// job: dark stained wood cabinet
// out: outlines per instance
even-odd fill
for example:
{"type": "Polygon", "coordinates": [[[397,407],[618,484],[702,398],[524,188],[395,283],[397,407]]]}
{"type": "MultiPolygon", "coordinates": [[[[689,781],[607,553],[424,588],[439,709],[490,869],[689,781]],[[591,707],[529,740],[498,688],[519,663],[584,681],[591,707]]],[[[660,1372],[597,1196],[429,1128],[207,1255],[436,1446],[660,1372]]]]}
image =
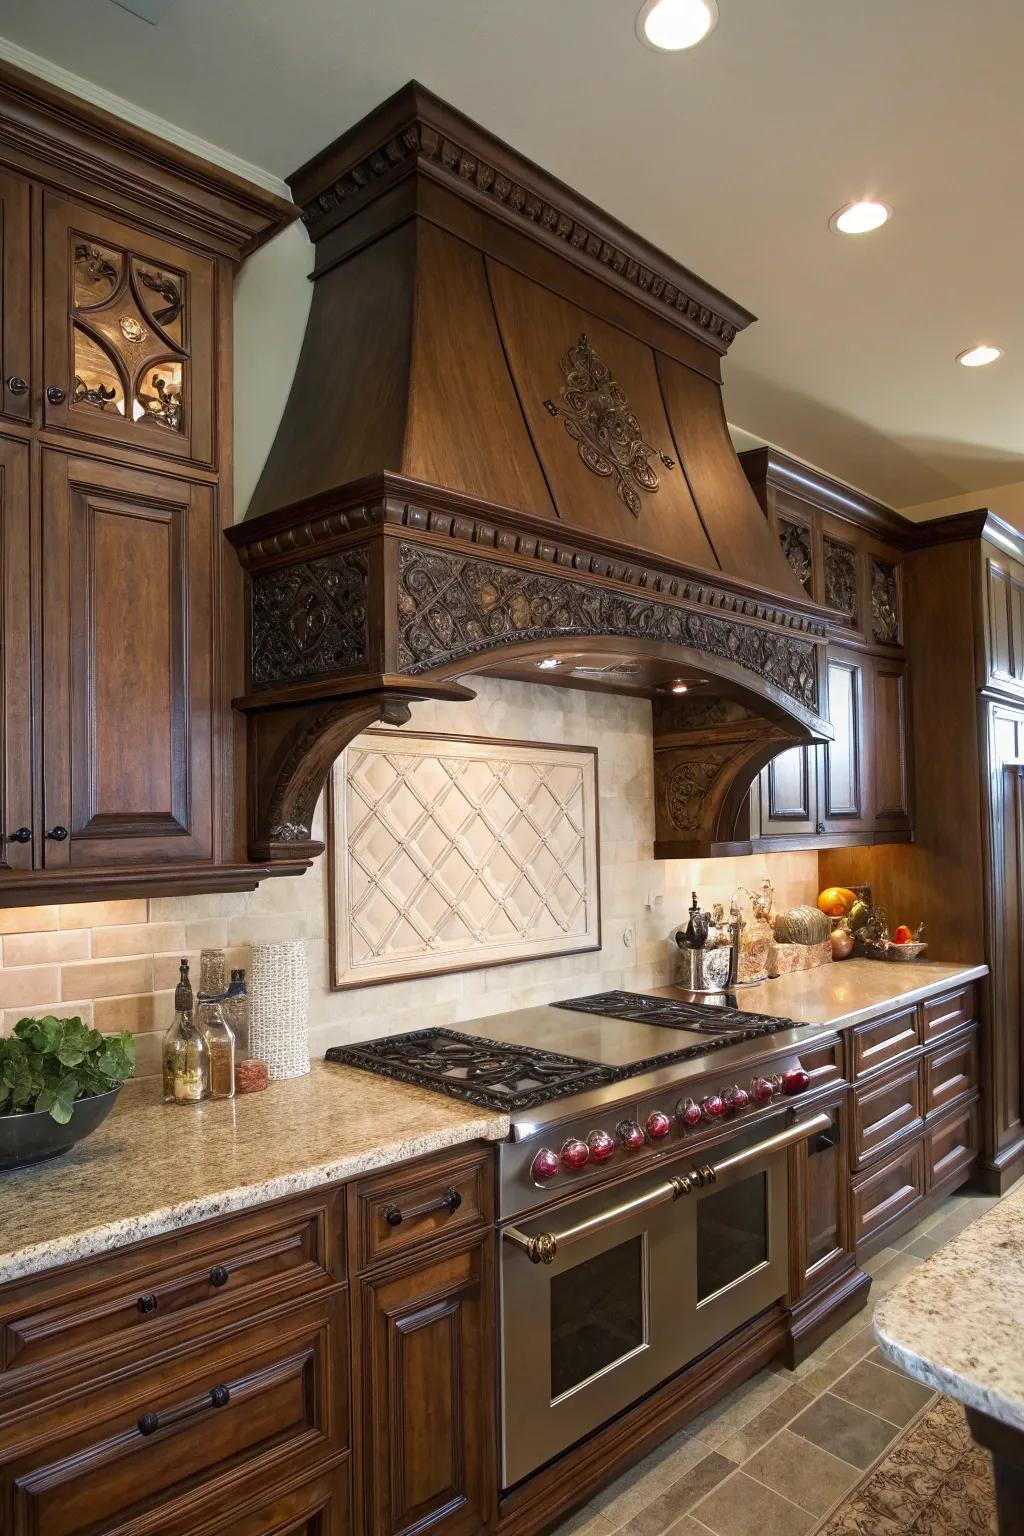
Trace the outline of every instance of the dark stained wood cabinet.
{"type": "Polygon", "coordinates": [[[216,524],[213,487],[105,460],[99,461],[48,450],[43,459],[42,563],[43,571],[43,712],[45,720],[42,858],[46,869],[209,860],[213,857],[213,750],[216,524]]]}
{"type": "Polygon", "coordinates": [[[5,172],[0,167],[0,415],[21,422],[30,420],[32,412],[31,384],[30,263],[30,184],[22,178],[5,172]]]}
{"type": "Polygon", "coordinates": [[[31,704],[31,612],[29,480],[29,449],[27,443],[0,436],[0,889],[6,871],[19,876],[32,867],[33,824],[31,704]]]}
{"type": "Polygon", "coordinates": [[[750,823],[755,848],[815,848],[909,841],[913,835],[909,676],[904,649],[903,543],[911,526],[887,508],[777,452],[763,448],[739,456],[784,556],[809,595],[837,612],[827,665],[828,717],[836,735],[828,746],[790,748],[762,771],[751,792],[750,823]]]}
{"type": "Polygon", "coordinates": [[[294,216],[291,205],[7,66],[0,70],[0,468],[0,710],[0,905],[132,894],[252,888],[265,871],[246,861],[243,813],[235,786],[244,783],[244,739],[229,702],[243,686],[241,575],[222,551],[223,528],[231,523],[231,310],[233,273],[243,256],[294,216]]]}

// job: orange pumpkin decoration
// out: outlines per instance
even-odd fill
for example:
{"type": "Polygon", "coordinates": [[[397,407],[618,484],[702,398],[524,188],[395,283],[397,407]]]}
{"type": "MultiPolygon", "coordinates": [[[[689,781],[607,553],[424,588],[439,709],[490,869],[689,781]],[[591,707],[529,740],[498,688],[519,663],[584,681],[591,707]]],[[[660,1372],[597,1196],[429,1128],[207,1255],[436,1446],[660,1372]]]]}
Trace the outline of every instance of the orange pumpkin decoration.
{"type": "Polygon", "coordinates": [[[855,893],[846,888],[830,887],[822,891],[818,898],[817,904],[820,910],[830,917],[838,918],[846,915],[858,899],[855,893]]]}

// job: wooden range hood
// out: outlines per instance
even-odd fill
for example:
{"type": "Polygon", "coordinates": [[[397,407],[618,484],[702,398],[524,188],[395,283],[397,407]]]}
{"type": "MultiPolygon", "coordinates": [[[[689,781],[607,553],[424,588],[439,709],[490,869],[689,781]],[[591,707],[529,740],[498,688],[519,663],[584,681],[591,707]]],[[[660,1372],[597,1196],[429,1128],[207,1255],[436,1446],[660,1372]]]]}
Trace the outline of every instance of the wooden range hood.
{"type": "Polygon", "coordinates": [[[376,721],[405,722],[416,699],[470,699],[475,672],[641,695],[654,699],[658,855],[691,856],[738,850],[749,784],[769,759],[789,745],[827,739],[824,653],[832,612],[809,601],[770,532],[730,444],[721,397],[721,357],[751,315],[418,85],[408,85],[290,178],[316,249],[315,289],[304,345],[282,422],[246,520],[229,531],[248,580],[248,685],[237,705],[249,718],[250,857],[296,867],[322,851],[310,832],[313,810],[334,758],[357,733],[376,721]]]}

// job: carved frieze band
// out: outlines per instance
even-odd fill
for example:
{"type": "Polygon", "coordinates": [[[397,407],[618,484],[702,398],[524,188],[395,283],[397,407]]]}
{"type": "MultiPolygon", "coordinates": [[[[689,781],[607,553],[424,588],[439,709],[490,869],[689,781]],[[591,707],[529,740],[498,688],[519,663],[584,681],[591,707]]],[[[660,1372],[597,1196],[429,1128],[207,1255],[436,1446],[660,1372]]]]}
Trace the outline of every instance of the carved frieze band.
{"type": "Polygon", "coordinates": [[[404,127],[382,145],[346,169],[343,174],[303,205],[302,218],[316,239],[317,224],[336,209],[366,196],[368,190],[413,160],[426,159],[436,171],[458,182],[471,184],[475,190],[527,224],[535,226],[606,267],[639,290],[641,294],[679,313],[723,352],[737,335],[737,324],[680,285],[679,278],[689,276],[681,269],[673,269],[671,275],[654,269],[571,213],[500,170],[426,121],[416,119],[404,127]]]}
{"type": "Polygon", "coordinates": [[[368,658],[367,596],[368,558],[365,548],[340,551],[251,576],[251,681],[255,688],[293,682],[366,665],[368,658]]]}
{"type": "Polygon", "coordinates": [[[676,645],[731,661],[769,683],[806,708],[818,709],[815,645],[790,633],[779,632],[574,580],[402,542],[399,553],[399,668],[415,675],[446,663],[517,642],[577,636],[626,636],[676,645]]]}
{"type": "Polygon", "coordinates": [[[521,556],[550,566],[634,586],[647,594],[680,599],[722,613],[731,613],[822,639],[825,635],[825,623],[809,614],[774,603],[760,596],[719,585],[695,571],[692,575],[668,572],[640,557],[628,562],[587,548],[583,536],[575,537],[564,529],[555,528],[543,536],[496,520],[494,515],[426,507],[404,497],[390,496],[314,515],[304,522],[246,541],[238,536],[245,524],[236,525],[233,539],[242,568],[256,572],[262,564],[350,533],[389,525],[494,550],[497,554],[521,556]]]}

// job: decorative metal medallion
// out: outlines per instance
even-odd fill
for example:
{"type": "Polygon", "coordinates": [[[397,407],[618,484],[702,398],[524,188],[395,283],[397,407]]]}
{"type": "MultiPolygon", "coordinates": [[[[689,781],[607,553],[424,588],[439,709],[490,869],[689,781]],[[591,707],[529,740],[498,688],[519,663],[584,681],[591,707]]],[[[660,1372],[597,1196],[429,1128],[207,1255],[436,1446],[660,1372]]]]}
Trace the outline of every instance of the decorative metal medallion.
{"type": "Polygon", "coordinates": [[[147,332],[138,320],[131,316],[122,316],[118,322],[120,330],[126,341],[138,344],[146,339],[147,332]]]}
{"type": "Polygon", "coordinates": [[[875,640],[887,643],[898,644],[900,640],[900,631],[898,601],[898,584],[896,566],[890,562],[873,558],[871,595],[872,615],[872,635],[875,640]]]}
{"type": "Polygon", "coordinates": [[[779,519],[778,529],[780,545],[784,556],[797,579],[809,594],[811,589],[812,560],[810,530],[801,524],[779,519]]]}
{"type": "Polygon", "coordinates": [[[856,566],[856,552],[849,546],[825,537],[823,541],[826,599],[828,605],[839,610],[848,617],[853,627],[858,627],[858,612],[856,566]]]}
{"type": "Polygon", "coordinates": [[[657,492],[660,481],[649,461],[655,455],[667,470],[674,468],[674,460],[645,442],[639,422],[619,384],[613,379],[609,368],[594,352],[585,333],[581,335],[577,344],[561,359],[560,366],[565,378],[559,404],[549,399],[543,403],[552,416],[562,416],[566,431],[577,443],[579,456],[590,470],[603,477],[615,477],[618,496],[637,518],[642,505],[637,491],[657,492]]]}

